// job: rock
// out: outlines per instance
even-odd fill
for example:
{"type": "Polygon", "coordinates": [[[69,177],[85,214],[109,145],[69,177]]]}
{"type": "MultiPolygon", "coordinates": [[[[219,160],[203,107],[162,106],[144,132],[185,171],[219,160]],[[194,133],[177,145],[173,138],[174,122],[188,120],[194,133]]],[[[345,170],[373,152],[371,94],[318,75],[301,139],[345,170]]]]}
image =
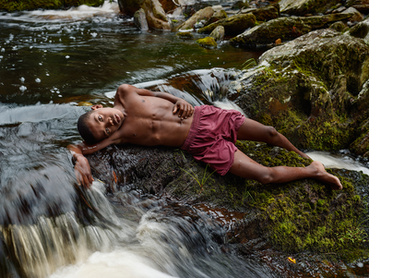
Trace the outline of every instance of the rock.
{"type": "Polygon", "coordinates": [[[193,39],[194,36],[193,35],[190,30],[188,31],[181,31],[177,32],[177,36],[181,39],[185,40],[188,39],[193,39]]]}
{"type": "Polygon", "coordinates": [[[320,150],[333,150],[347,149],[362,132],[358,128],[368,117],[368,99],[359,97],[365,89],[369,77],[368,70],[369,61],[368,44],[364,41],[346,34],[341,34],[329,28],[313,31],[294,40],[275,47],[262,54],[260,58],[260,66],[248,72],[238,81],[239,85],[232,84],[231,90],[237,92],[236,100],[247,115],[252,118],[265,124],[274,126],[300,148],[320,150]]]}
{"type": "Polygon", "coordinates": [[[316,0],[281,0],[279,3],[282,13],[286,13],[292,15],[304,15],[309,14],[322,13],[334,6],[342,2],[339,0],[330,0],[326,1],[316,0]]]}
{"type": "Polygon", "coordinates": [[[225,29],[225,34],[229,36],[233,36],[237,35],[241,33],[247,29],[254,26],[256,21],[256,19],[254,15],[250,13],[251,14],[243,14],[235,15],[225,19],[218,20],[218,21],[199,29],[198,32],[200,33],[204,33],[208,34],[212,32],[217,26],[223,26],[225,29]]]}
{"type": "Polygon", "coordinates": [[[171,27],[167,17],[159,1],[157,0],[145,0],[142,6],[145,12],[148,25],[150,29],[163,30],[171,30],[171,27]]]}
{"type": "Polygon", "coordinates": [[[149,28],[146,17],[145,11],[142,8],[135,12],[134,17],[135,23],[138,27],[139,29],[143,31],[147,31],[149,28]]]}
{"type": "Polygon", "coordinates": [[[363,17],[361,13],[356,9],[352,7],[349,8],[342,12],[344,14],[349,14],[353,15],[348,19],[352,22],[359,22],[363,20],[363,17]]]}
{"type": "Polygon", "coordinates": [[[223,40],[225,34],[225,30],[223,26],[218,26],[211,32],[210,37],[212,37],[215,41],[219,41],[223,40]]]}
{"type": "Polygon", "coordinates": [[[179,3],[183,1],[175,0],[160,0],[160,3],[162,7],[166,13],[172,12],[174,10],[179,6],[183,4],[184,3],[179,3]]]}
{"type": "Polygon", "coordinates": [[[342,32],[346,29],[348,28],[346,24],[341,21],[337,21],[339,22],[335,22],[328,27],[338,32],[342,32]]]}
{"type": "Polygon", "coordinates": [[[211,18],[207,21],[206,25],[208,25],[222,19],[224,19],[228,17],[226,12],[222,7],[219,9],[216,8],[218,7],[214,7],[215,12],[214,13],[211,18]]]}
{"type": "Polygon", "coordinates": [[[217,47],[217,44],[213,37],[209,36],[209,37],[202,38],[197,40],[196,42],[203,47],[208,48],[213,48],[217,47]]]}
{"type": "Polygon", "coordinates": [[[256,16],[257,21],[266,21],[277,18],[281,15],[280,14],[279,4],[274,3],[276,4],[273,4],[256,9],[252,9],[248,12],[250,12],[256,16]]]}
{"type": "MultiPolygon", "coordinates": [[[[108,186],[108,194],[119,196],[139,192],[145,196],[150,193],[176,200],[185,205],[203,204],[220,212],[219,217],[223,218],[240,212],[240,216],[235,223],[221,224],[226,230],[226,242],[241,253],[253,258],[258,256],[260,260],[267,249],[282,254],[291,254],[305,251],[317,254],[332,252],[336,254],[335,258],[349,261],[366,258],[368,254],[368,177],[358,172],[339,170],[332,172],[340,178],[344,187],[342,191],[334,191],[316,181],[310,179],[284,184],[266,186],[228,174],[223,177],[214,173],[203,163],[194,161],[192,157],[186,153],[174,148],[144,147],[126,145],[110,146],[88,157],[94,177],[104,181],[108,186]],[[347,237],[348,231],[356,231],[357,237],[347,237]]],[[[291,166],[307,166],[311,161],[302,158],[293,152],[269,147],[265,144],[259,144],[238,141],[238,147],[257,161],[268,166],[286,165],[291,166]]]]}
{"type": "Polygon", "coordinates": [[[282,17],[275,19],[269,21],[256,26],[245,32],[235,37],[230,40],[231,44],[243,47],[256,47],[260,45],[265,45],[273,43],[278,39],[285,40],[296,38],[313,30],[324,27],[331,23],[338,21],[349,19],[352,15],[350,14],[331,14],[324,16],[298,17],[282,17]]]}
{"type": "Polygon", "coordinates": [[[146,1],[144,0],[119,0],[118,3],[121,13],[122,13],[129,16],[134,16],[135,12],[139,10],[144,2],[146,1]]]}
{"type": "Polygon", "coordinates": [[[368,42],[369,32],[369,19],[360,22],[349,29],[349,34],[355,37],[361,38],[365,38],[368,42]]]}
{"type": "Polygon", "coordinates": [[[214,14],[214,9],[211,7],[207,7],[198,11],[185,22],[185,23],[178,27],[178,29],[185,30],[194,28],[194,25],[198,22],[202,20],[208,21],[214,14]]]}
{"type": "Polygon", "coordinates": [[[361,12],[361,13],[366,15],[369,14],[369,0],[347,0],[346,2],[346,6],[348,7],[352,7],[356,9],[361,12]]]}

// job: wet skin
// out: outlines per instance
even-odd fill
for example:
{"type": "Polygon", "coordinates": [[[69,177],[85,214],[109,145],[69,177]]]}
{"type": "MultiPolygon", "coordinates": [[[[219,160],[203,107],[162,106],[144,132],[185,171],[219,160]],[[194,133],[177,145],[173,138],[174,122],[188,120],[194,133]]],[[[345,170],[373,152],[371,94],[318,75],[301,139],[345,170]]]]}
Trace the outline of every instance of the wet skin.
{"type": "MultiPolygon", "coordinates": [[[[149,146],[163,145],[164,146],[179,147],[183,145],[192,123],[194,107],[182,99],[169,94],[160,92],[153,92],[128,85],[121,85],[117,90],[114,108],[104,108],[100,105],[96,105],[91,108],[95,111],[89,116],[88,125],[93,134],[100,142],[93,146],[82,144],[77,146],[73,145],[68,146],[76,160],[75,171],[79,183],[87,187],[93,182],[89,163],[83,155],[95,152],[111,144],[128,143],[149,146]]],[[[235,152],[233,164],[229,171],[237,176],[256,180],[263,184],[274,183],[282,183],[305,178],[315,178],[329,185],[334,189],[343,189],[338,178],[326,172],[322,164],[316,161],[307,167],[289,167],[285,166],[267,167],[259,164],[239,150],[235,152]]],[[[271,127],[246,118],[243,124],[238,131],[237,136],[238,140],[248,140],[264,142],[276,146],[298,153],[301,157],[310,158],[299,150],[284,136],[271,127]]]]}

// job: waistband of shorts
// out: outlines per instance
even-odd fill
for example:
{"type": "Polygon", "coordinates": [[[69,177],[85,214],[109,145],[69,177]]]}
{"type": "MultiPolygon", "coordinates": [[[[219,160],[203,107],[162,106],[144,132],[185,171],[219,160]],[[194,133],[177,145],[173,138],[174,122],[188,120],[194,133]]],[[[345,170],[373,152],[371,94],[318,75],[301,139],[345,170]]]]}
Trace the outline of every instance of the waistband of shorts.
{"type": "Polygon", "coordinates": [[[201,106],[195,106],[194,109],[194,111],[192,123],[187,136],[182,146],[181,147],[182,150],[189,150],[191,144],[193,140],[196,135],[196,130],[200,120],[201,112],[201,106]]]}

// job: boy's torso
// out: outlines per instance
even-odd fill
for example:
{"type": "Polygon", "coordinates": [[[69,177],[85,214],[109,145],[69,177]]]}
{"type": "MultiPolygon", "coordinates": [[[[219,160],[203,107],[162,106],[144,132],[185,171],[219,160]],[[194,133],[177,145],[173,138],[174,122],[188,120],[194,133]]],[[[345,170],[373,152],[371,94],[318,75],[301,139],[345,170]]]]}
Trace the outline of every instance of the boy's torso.
{"type": "Polygon", "coordinates": [[[119,131],[122,139],[120,143],[128,143],[149,146],[162,145],[167,146],[180,147],[184,142],[190,128],[192,122],[193,116],[186,119],[179,118],[177,113],[175,114],[172,113],[174,104],[166,100],[160,98],[141,96],[138,100],[125,103],[124,109],[126,114],[126,117],[122,126],[119,131]]]}

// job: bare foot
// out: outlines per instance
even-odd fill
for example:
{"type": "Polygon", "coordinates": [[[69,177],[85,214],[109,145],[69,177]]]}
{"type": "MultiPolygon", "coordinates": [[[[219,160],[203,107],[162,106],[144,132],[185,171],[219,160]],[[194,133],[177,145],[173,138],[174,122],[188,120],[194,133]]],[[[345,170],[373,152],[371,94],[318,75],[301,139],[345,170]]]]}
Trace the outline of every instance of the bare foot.
{"type": "Polygon", "coordinates": [[[317,171],[316,174],[315,179],[316,179],[322,182],[330,185],[333,190],[341,190],[343,187],[339,179],[335,176],[326,172],[326,171],[322,163],[318,161],[314,161],[308,166],[313,168],[317,171]]]}

